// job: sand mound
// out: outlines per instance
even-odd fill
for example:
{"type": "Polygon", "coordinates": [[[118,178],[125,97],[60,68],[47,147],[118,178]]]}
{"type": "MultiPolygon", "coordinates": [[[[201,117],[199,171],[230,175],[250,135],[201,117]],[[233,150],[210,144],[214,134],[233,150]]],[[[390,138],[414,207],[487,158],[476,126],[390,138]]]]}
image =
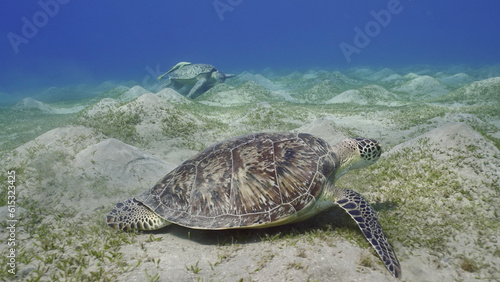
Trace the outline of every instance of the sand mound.
{"type": "Polygon", "coordinates": [[[477,104],[500,104],[500,77],[493,77],[495,78],[484,79],[486,80],[477,81],[458,89],[448,94],[441,97],[431,100],[432,102],[451,103],[459,103],[468,105],[477,104]]]}
{"type": "MultiPolygon", "coordinates": [[[[200,140],[199,136],[195,137],[210,120],[206,119],[202,121],[193,114],[182,109],[176,105],[152,93],[146,93],[136,99],[118,107],[112,100],[107,100],[109,105],[103,101],[104,105],[98,106],[96,111],[92,110],[79,116],[79,123],[86,126],[92,126],[107,136],[127,143],[136,145],[141,144],[147,144],[155,150],[161,150],[161,154],[167,154],[172,150],[179,149],[179,144],[183,144],[184,147],[193,148],[199,145],[204,139],[200,140]]],[[[204,130],[202,136],[209,137],[210,130],[204,130]]]]}
{"type": "Polygon", "coordinates": [[[152,186],[152,179],[159,179],[176,166],[158,159],[153,156],[142,151],[136,147],[126,144],[116,139],[110,138],[88,147],[77,154],[74,159],[73,164],[77,169],[79,169],[89,177],[93,178],[106,176],[109,182],[122,186],[125,190],[132,188],[152,186]]]}
{"type": "Polygon", "coordinates": [[[411,72],[402,77],[406,80],[410,80],[415,79],[421,76],[418,75],[418,74],[411,72]]]}
{"type": "Polygon", "coordinates": [[[449,92],[446,86],[442,84],[437,80],[429,76],[419,76],[407,82],[400,86],[395,87],[391,89],[392,91],[405,93],[410,94],[411,97],[419,99],[430,97],[434,97],[438,96],[443,95],[449,92]]]}
{"type": "Polygon", "coordinates": [[[111,111],[114,111],[120,104],[119,102],[114,99],[110,98],[104,98],[86,110],[84,114],[85,114],[89,117],[91,117],[111,111]]]}
{"type": "Polygon", "coordinates": [[[236,77],[236,80],[242,83],[249,81],[252,81],[268,89],[273,91],[278,90],[282,88],[280,85],[276,84],[270,80],[260,74],[253,74],[246,72],[244,72],[236,77]]]}
{"type": "Polygon", "coordinates": [[[492,143],[467,124],[458,122],[445,124],[419,136],[396,146],[387,153],[382,155],[380,170],[376,169],[376,174],[388,178],[379,188],[383,191],[389,191],[393,195],[379,201],[398,203],[402,219],[399,223],[398,238],[405,238],[406,245],[413,245],[415,249],[411,252],[405,276],[410,281],[423,281],[422,272],[426,267],[420,264],[424,258],[432,269],[438,268],[439,276],[448,281],[457,275],[466,282],[478,276],[488,279],[496,270],[482,266],[483,262],[489,265],[499,265],[500,259],[497,246],[500,236],[496,228],[491,227],[498,219],[498,199],[500,192],[497,184],[500,179],[500,161],[497,157],[500,152],[492,143]],[[423,242],[428,242],[425,248],[419,249],[423,242]],[[424,254],[419,260],[414,253],[424,254]]]}
{"type": "Polygon", "coordinates": [[[51,130],[24,144],[15,149],[16,154],[20,154],[20,157],[14,159],[19,160],[32,154],[32,157],[28,157],[29,162],[35,160],[37,153],[52,153],[58,151],[68,155],[70,155],[81,150],[103,138],[103,135],[97,133],[94,129],[81,126],[69,126],[65,127],[62,127],[51,130]]]}
{"type": "Polygon", "coordinates": [[[140,139],[151,140],[161,140],[166,136],[173,137],[194,132],[197,125],[203,124],[194,115],[180,110],[166,100],[152,93],[148,93],[141,96],[135,100],[118,108],[117,110],[135,120],[135,129],[140,139]]]}
{"type": "Polygon", "coordinates": [[[272,106],[266,102],[261,102],[254,107],[250,108],[242,117],[230,122],[231,126],[238,127],[244,125],[248,128],[259,127],[263,129],[260,131],[276,131],[283,127],[287,125],[295,127],[301,124],[301,121],[295,119],[287,113],[279,109],[279,107],[272,106]]]}
{"type": "Polygon", "coordinates": [[[362,94],[360,90],[347,90],[325,102],[325,104],[329,104],[348,103],[356,103],[361,105],[365,105],[369,103],[368,102],[362,94]]]}
{"type": "Polygon", "coordinates": [[[270,90],[252,81],[248,81],[237,87],[229,87],[230,90],[220,91],[215,87],[211,89],[202,95],[197,98],[198,102],[208,105],[231,106],[250,104],[255,104],[262,101],[270,101],[275,100],[275,98],[270,90]]]}
{"type": "Polygon", "coordinates": [[[326,100],[330,98],[337,93],[338,93],[342,90],[336,85],[335,85],[333,81],[327,79],[318,83],[312,87],[308,89],[302,91],[294,96],[310,103],[321,103],[326,100]]]}
{"type": "Polygon", "coordinates": [[[26,98],[25,98],[19,102],[12,106],[12,109],[18,111],[37,111],[45,113],[52,113],[53,111],[49,106],[39,101],[29,97],[28,97],[26,98]]]}
{"type": "Polygon", "coordinates": [[[60,106],[52,106],[39,101],[29,97],[28,97],[12,106],[13,110],[22,112],[23,111],[34,111],[42,113],[53,114],[68,114],[80,112],[86,108],[86,106],[81,104],[68,107],[60,106]]]}
{"type": "MultiPolygon", "coordinates": [[[[414,68],[400,73],[414,72],[396,81],[380,82],[388,77],[398,75],[386,69],[378,70],[357,68],[348,77],[360,78],[342,86],[343,74],[322,70],[295,72],[285,77],[266,78],[274,84],[284,88],[272,91],[254,81],[246,81],[241,85],[220,83],[195,100],[189,100],[168,88],[157,94],[147,93],[123,104],[115,100],[130,89],[114,88],[102,95],[97,103],[78,116],[78,123],[87,125],[56,128],[10,151],[2,151],[1,167],[17,171],[18,208],[25,211],[16,229],[19,280],[47,280],[58,277],[68,280],[121,280],[125,281],[170,280],[211,280],[278,281],[336,280],[343,281],[388,281],[392,279],[351,218],[341,209],[331,208],[301,223],[257,230],[195,230],[173,225],[154,232],[118,232],[106,226],[106,215],[115,204],[148,189],[170,170],[209,145],[237,135],[263,131],[290,131],[311,133],[325,139],[331,146],[348,136],[363,136],[381,141],[384,154],[373,166],[350,172],[337,181],[336,186],[358,191],[373,207],[400,260],[405,281],[449,281],[494,280],[498,275],[500,234],[498,225],[500,169],[498,141],[491,137],[500,128],[496,90],[498,79],[489,79],[464,86],[462,96],[493,100],[492,105],[452,106],[419,103],[420,92],[400,92],[396,98],[387,85],[402,86],[420,78],[422,73],[433,75],[436,71],[414,68]],[[288,103],[289,92],[301,93],[296,89],[312,89],[339,85],[348,103],[321,105],[309,103],[288,103]],[[400,98],[416,98],[400,107],[386,107],[388,103],[398,102],[400,98]],[[371,75],[380,79],[378,83],[365,79],[371,75]]],[[[28,115],[15,114],[22,116],[13,127],[26,131],[33,130],[28,115]]],[[[8,244],[0,244],[0,252],[8,253],[8,244]]],[[[8,229],[0,229],[1,236],[8,239],[8,229]]],[[[12,117],[0,116],[3,122],[12,117]]],[[[252,79],[266,81],[256,75],[252,79]]],[[[8,258],[0,258],[4,266],[8,258]]]]}
{"type": "Polygon", "coordinates": [[[160,106],[170,106],[166,101],[156,95],[152,93],[147,93],[142,95],[135,100],[128,103],[120,107],[119,110],[126,112],[134,112],[140,108],[145,112],[151,111],[160,106]]]}
{"type": "Polygon", "coordinates": [[[383,81],[389,79],[387,78],[396,79],[401,77],[392,70],[388,68],[384,68],[381,70],[371,74],[365,78],[366,80],[373,81],[383,81]]]}
{"type": "Polygon", "coordinates": [[[382,82],[390,82],[395,83],[400,81],[402,77],[401,75],[395,73],[393,74],[392,74],[388,76],[381,79],[382,82]]]}
{"type": "Polygon", "coordinates": [[[366,67],[357,67],[350,69],[349,74],[354,77],[359,79],[363,80],[373,74],[376,73],[376,70],[366,67]]]}
{"type": "Polygon", "coordinates": [[[279,83],[286,89],[291,92],[294,92],[293,96],[299,99],[309,102],[314,102],[323,101],[332,97],[333,94],[355,87],[356,88],[363,84],[358,81],[346,76],[342,73],[338,71],[329,72],[322,70],[317,71],[307,71],[306,73],[294,72],[278,79],[279,83]],[[310,101],[307,99],[314,99],[310,101]]]}
{"type": "Polygon", "coordinates": [[[396,95],[382,87],[377,85],[369,85],[358,89],[350,90],[345,91],[338,95],[326,101],[325,104],[355,103],[356,104],[365,105],[369,104],[376,105],[389,105],[398,104],[397,101],[396,95]]]}
{"type": "Polygon", "coordinates": [[[130,101],[135,99],[142,95],[143,94],[151,92],[138,85],[135,86],[129,89],[118,97],[117,100],[124,102],[130,101]]]}
{"type": "Polygon", "coordinates": [[[125,93],[130,90],[130,88],[126,86],[120,85],[118,85],[106,91],[101,93],[98,97],[99,98],[109,98],[118,99],[125,93]]]}
{"type": "Polygon", "coordinates": [[[489,155],[494,155],[498,153],[498,150],[493,149],[494,147],[489,141],[485,140],[483,136],[472,128],[469,124],[459,122],[445,124],[413,139],[398,145],[393,148],[390,152],[398,152],[403,148],[414,147],[422,143],[429,143],[436,147],[436,149],[445,150],[452,148],[462,148],[471,145],[483,148],[481,149],[489,155]]]}
{"type": "Polygon", "coordinates": [[[115,118],[121,115],[126,117],[135,119],[135,123],[139,123],[143,122],[148,123],[154,123],[159,122],[171,115],[176,115],[183,119],[195,120],[194,116],[178,111],[175,107],[162,97],[151,93],[146,93],[132,101],[121,106],[115,99],[106,98],[100,101],[92,107],[84,114],[83,119],[90,117],[97,117],[111,114],[114,112],[120,114],[115,114],[115,118]]]}
{"type": "Polygon", "coordinates": [[[302,73],[295,71],[285,76],[277,78],[278,83],[284,87],[282,88],[295,92],[298,96],[303,91],[313,87],[317,84],[324,80],[329,79],[326,77],[320,77],[319,73],[313,72],[302,73]]]}
{"type": "Polygon", "coordinates": [[[179,93],[173,89],[169,88],[166,88],[155,94],[168,102],[175,104],[187,104],[192,103],[192,100],[179,93]]]}
{"type": "Polygon", "coordinates": [[[455,87],[459,86],[463,86],[467,84],[471,83],[475,80],[474,79],[468,75],[464,73],[456,73],[458,74],[448,75],[444,75],[444,74],[440,76],[436,75],[441,83],[451,86],[455,86],[455,87]]]}
{"type": "Polygon", "coordinates": [[[339,89],[343,89],[344,90],[353,87],[359,87],[360,83],[360,82],[354,79],[348,77],[342,73],[338,71],[334,71],[326,74],[326,77],[336,85],[339,89]]]}
{"type": "Polygon", "coordinates": [[[40,100],[44,101],[48,103],[63,101],[73,100],[77,100],[83,98],[83,93],[78,93],[74,88],[58,87],[50,87],[35,96],[37,97],[36,98],[40,100]]]}
{"type": "MultiPolygon", "coordinates": [[[[96,208],[100,203],[92,200],[92,205],[88,205],[87,201],[98,196],[87,185],[90,181],[80,181],[81,173],[74,170],[72,161],[77,153],[91,145],[99,142],[105,137],[92,129],[81,126],[70,126],[53,129],[19,147],[2,159],[1,165],[15,170],[19,177],[17,184],[20,192],[18,204],[27,209],[32,202],[41,207],[51,207],[55,209],[73,206],[80,211],[84,206],[96,208]]],[[[84,210],[89,213],[92,210],[84,210]]]]}
{"type": "Polygon", "coordinates": [[[286,102],[295,103],[301,103],[305,102],[303,100],[299,100],[291,96],[293,95],[286,90],[275,90],[277,91],[272,91],[272,96],[277,98],[277,100],[288,101],[286,102]]]}

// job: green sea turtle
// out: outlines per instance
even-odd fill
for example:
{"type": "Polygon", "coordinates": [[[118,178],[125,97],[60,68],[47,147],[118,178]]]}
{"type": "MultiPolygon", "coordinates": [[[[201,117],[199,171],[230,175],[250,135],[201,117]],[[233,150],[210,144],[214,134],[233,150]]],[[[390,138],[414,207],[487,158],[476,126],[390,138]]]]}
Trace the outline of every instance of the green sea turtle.
{"type": "Polygon", "coordinates": [[[170,81],[164,86],[169,87],[170,86],[191,98],[196,98],[216,84],[224,82],[226,78],[234,77],[236,75],[230,74],[225,74],[217,70],[214,66],[206,64],[193,64],[186,62],[179,62],[168,71],[157,78],[161,81],[164,76],[168,75],[170,81]]]}
{"type": "Polygon", "coordinates": [[[381,147],[377,141],[364,138],[348,138],[332,147],[323,140],[308,134],[300,133],[258,133],[229,139],[208,147],[183,163],[160,180],[150,189],[132,198],[117,204],[107,216],[107,224],[114,229],[127,230],[135,229],[144,230],[156,230],[172,223],[191,228],[204,229],[263,228],[301,221],[312,216],[329,207],[337,205],[344,209],[356,222],[366,238],[376,251],[389,271],[396,277],[401,277],[401,268],[395,253],[382,229],[374,210],[362,196],[353,190],[341,189],[334,186],[336,180],[351,169],[362,168],[374,163],[381,155],[381,147]]]}

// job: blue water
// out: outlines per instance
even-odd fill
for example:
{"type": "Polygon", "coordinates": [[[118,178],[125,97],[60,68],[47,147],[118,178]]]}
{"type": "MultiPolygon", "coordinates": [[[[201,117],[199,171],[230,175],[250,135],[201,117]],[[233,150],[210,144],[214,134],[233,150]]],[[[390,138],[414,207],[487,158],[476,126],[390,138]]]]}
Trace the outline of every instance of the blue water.
{"type": "Polygon", "coordinates": [[[416,0],[297,1],[248,0],[104,1],[47,0],[35,1],[2,0],[0,4],[0,55],[0,93],[19,93],[32,89],[69,84],[98,83],[107,80],[125,81],[130,80],[141,81],[149,74],[167,70],[177,62],[209,63],[226,72],[258,71],[268,67],[275,69],[305,70],[310,68],[343,69],[357,66],[398,67],[420,64],[439,65],[460,65],[480,66],[500,63],[500,23],[498,19],[500,0],[473,1],[467,0],[444,1],[416,0]]]}

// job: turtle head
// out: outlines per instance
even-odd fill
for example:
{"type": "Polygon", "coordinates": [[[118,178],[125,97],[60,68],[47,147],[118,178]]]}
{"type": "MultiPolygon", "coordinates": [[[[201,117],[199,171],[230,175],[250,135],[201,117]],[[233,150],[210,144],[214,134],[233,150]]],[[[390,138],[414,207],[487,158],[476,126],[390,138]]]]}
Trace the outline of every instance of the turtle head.
{"type": "Polygon", "coordinates": [[[162,218],[146,206],[134,198],[132,198],[122,202],[118,203],[107,216],[107,223],[111,228],[125,231],[132,230],[156,230],[170,224],[169,222],[162,218]]]}
{"type": "Polygon", "coordinates": [[[351,169],[363,168],[372,164],[378,160],[382,152],[380,144],[376,140],[360,137],[348,138],[335,145],[333,149],[339,159],[339,166],[336,172],[336,179],[347,172],[351,169]]]}
{"type": "Polygon", "coordinates": [[[219,71],[216,71],[212,73],[212,78],[218,83],[223,83],[227,77],[226,76],[225,74],[219,71]]]}

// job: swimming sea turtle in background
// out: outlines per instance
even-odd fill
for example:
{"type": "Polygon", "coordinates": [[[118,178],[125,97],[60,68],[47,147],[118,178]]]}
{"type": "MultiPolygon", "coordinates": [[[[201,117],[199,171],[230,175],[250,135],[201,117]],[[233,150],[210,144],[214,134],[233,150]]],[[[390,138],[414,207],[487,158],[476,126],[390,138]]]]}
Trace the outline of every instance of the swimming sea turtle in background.
{"type": "Polygon", "coordinates": [[[186,62],[180,62],[174,66],[164,74],[158,77],[159,80],[162,80],[164,76],[168,75],[169,81],[165,86],[172,86],[174,89],[182,91],[185,87],[190,89],[186,96],[190,98],[196,98],[216,84],[224,82],[226,78],[234,77],[236,75],[230,74],[225,74],[217,70],[214,66],[206,64],[193,64],[186,62]]]}
{"type": "Polygon", "coordinates": [[[144,230],[155,230],[173,223],[190,228],[203,229],[263,228],[296,222],[306,219],[329,207],[337,205],[344,209],[356,222],[366,238],[376,251],[389,271],[396,277],[401,277],[400,264],[393,249],[384,233],[373,209],[363,197],[353,190],[337,188],[333,185],[339,177],[350,170],[365,167],[377,161],[381,154],[381,147],[377,141],[364,138],[348,138],[331,147],[322,139],[303,133],[258,133],[229,139],[208,147],[183,163],[160,180],[150,189],[133,198],[118,203],[107,216],[107,224],[114,229],[127,230],[135,229],[144,230]]]}

